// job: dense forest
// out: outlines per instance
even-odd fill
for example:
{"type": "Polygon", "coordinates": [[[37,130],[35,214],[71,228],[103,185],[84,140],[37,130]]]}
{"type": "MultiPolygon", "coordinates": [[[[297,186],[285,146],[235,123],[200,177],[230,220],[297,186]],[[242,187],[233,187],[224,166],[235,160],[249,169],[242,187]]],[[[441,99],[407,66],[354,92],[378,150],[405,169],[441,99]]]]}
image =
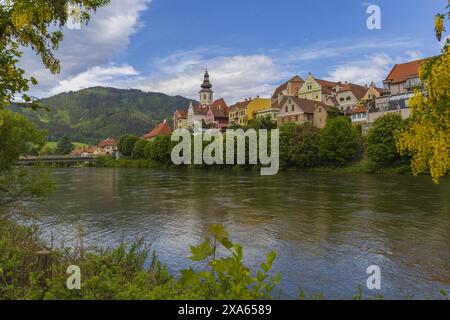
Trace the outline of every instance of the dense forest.
{"type": "Polygon", "coordinates": [[[166,119],[170,120],[175,110],[189,107],[189,99],[179,96],[170,96],[160,93],[149,93],[133,89],[128,90],[100,87],[94,87],[75,92],[64,93],[51,97],[43,99],[39,102],[43,108],[37,112],[27,109],[20,110],[40,128],[45,128],[49,130],[48,141],[58,141],[67,135],[74,141],[92,144],[110,136],[117,138],[128,133],[140,136],[151,130],[156,123],[166,119]]]}

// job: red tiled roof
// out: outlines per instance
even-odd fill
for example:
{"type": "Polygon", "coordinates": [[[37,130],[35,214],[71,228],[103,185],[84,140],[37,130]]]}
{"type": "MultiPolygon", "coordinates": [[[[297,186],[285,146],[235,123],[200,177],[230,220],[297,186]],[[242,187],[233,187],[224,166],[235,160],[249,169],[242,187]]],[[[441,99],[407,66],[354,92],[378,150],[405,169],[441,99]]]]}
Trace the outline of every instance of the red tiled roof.
{"type": "Polygon", "coordinates": [[[238,102],[236,104],[232,105],[229,109],[229,111],[232,111],[246,109],[248,105],[253,100],[248,100],[244,101],[238,102]]]}
{"type": "Polygon", "coordinates": [[[334,89],[336,87],[337,83],[335,82],[324,80],[318,79],[314,79],[316,82],[322,86],[322,88],[334,89]]]}
{"type": "Polygon", "coordinates": [[[275,91],[273,95],[272,94],[272,99],[278,98],[279,95],[283,93],[282,92],[288,88],[289,81],[290,82],[296,83],[299,90],[302,83],[303,85],[304,81],[300,76],[296,75],[295,76],[275,89],[275,91]]]}
{"type": "Polygon", "coordinates": [[[146,140],[154,138],[158,136],[164,135],[168,135],[172,133],[172,130],[168,124],[167,121],[164,121],[156,126],[152,131],[143,136],[142,135],[142,139],[146,140]]]}
{"type": "Polygon", "coordinates": [[[114,139],[109,137],[98,144],[97,147],[102,148],[113,146],[117,146],[117,141],[114,139]]]}
{"type": "Polygon", "coordinates": [[[419,59],[421,60],[412,61],[407,63],[401,64],[396,64],[391,71],[387,77],[385,81],[387,81],[393,83],[397,83],[404,82],[410,77],[417,76],[419,72],[419,68],[422,63],[428,60],[429,59],[419,59]]]}
{"type": "Polygon", "coordinates": [[[342,85],[341,86],[339,92],[344,92],[349,91],[353,93],[358,100],[362,99],[365,95],[368,89],[367,87],[351,83],[346,83],[342,85]]]}
{"type": "Polygon", "coordinates": [[[83,154],[84,153],[93,154],[98,149],[95,147],[77,147],[72,153],[72,155],[76,155],[79,156],[83,154]]]}
{"type": "Polygon", "coordinates": [[[187,119],[188,115],[188,109],[181,109],[177,110],[174,112],[179,114],[179,118],[183,119],[187,119]]]}
{"type": "Polygon", "coordinates": [[[367,111],[364,107],[360,106],[356,108],[353,113],[366,113],[367,111]]]}
{"type": "Polygon", "coordinates": [[[223,98],[221,98],[215,101],[214,102],[212,106],[212,108],[217,109],[228,109],[228,106],[223,98]]]}

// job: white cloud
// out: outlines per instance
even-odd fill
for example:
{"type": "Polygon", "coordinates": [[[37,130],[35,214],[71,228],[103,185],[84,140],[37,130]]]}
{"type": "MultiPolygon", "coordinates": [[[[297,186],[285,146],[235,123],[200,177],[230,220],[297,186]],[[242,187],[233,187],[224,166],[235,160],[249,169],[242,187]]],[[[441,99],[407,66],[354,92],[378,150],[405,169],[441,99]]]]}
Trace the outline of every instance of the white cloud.
{"type": "Polygon", "coordinates": [[[148,8],[151,0],[112,0],[108,6],[100,8],[97,12],[91,16],[91,20],[87,26],[82,26],[82,30],[76,30],[64,29],[64,39],[56,53],[56,57],[60,59],[61,63],[61,73],[57,75],[50,74],[42,65],[38,57],[30,49],[24,49],[25,53],[22,64],[28,72],[36,77],[39,82],[39,86],[34,94],[41,96],[47,95],[51,92],[55,92],[56,88],[61,87],[61,83],[91,70],[97,66],[107,65],[112,62],[115,56],[126,49],[130,42],[130,37],[138,30],[141,25],[139,18],[140,14],[148,8]],[[56,82],[58,85],[54,88],[56,82]]]}
{"type": "Polygon", "coordinates": [[[116,66],[112,65],[110,66],[102,67],[98,66],[91,68],[86,71],[79,74],[74,77],[67,80],[63,80],[59,82],[58,86],[55,87],[49,92],[53,95],[58,93],[71,91],[75,91],[90,87],[99,86],[106,86],[112,81],[118,81],[124,77],[137,76],[138,72],[132,67],[128,65],[116,66]]]}
{"type": "MultiPolygon", "coordinates": [[[[146,91],[157,91],[175,95],[183,95],[194,99],[198,99],[197,93],[203,80],[202,78],[205,68],[208,68],[215,93],[215,98],[224,97],[229,104],[241,99],[258,95],[263,96],[270,95],[273,88],[273,83],[281,80],[283,76],[283,72],[279,66],[275,64],[272,58],[266,55],[250,55],[220,56],[212,58],[203,57],[197,52],[187,52],[184,54],[178,53],[163,60],[170,64],[161,64],[156,77],[151,77],[135,79],[127,85],[146,91]]],[[[159,65],[154,65],[157,70],[159,65]]],[[[160,63],[159,59],[156,63],[160,63]]]]}
{"type": "Polygon", "coordinates": [[[376,83],[384,79],[394,63],[394,59],[385,54],[376,54],[365,59],[357,62],[344,65],[338,66],[330,72],[326,79],[332,81],[347,81],[359,84],[370,84],[372,81],[376,83]]]}

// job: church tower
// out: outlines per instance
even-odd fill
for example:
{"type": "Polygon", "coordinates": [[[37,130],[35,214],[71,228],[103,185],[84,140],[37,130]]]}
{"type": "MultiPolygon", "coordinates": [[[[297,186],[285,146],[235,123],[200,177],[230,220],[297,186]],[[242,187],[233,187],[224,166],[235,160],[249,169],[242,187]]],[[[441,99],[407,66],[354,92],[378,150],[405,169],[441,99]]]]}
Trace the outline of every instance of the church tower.
{"type": "Polygon", "coordinates": [[[209,106],[213,104],[213,96],[212,85],[209,80],[209,75],[207,69],[205,72],[203,84],[201,86],[202,89],[199,93],[199,97],[200,97],[199,101],[202,106],[209,106]]]}

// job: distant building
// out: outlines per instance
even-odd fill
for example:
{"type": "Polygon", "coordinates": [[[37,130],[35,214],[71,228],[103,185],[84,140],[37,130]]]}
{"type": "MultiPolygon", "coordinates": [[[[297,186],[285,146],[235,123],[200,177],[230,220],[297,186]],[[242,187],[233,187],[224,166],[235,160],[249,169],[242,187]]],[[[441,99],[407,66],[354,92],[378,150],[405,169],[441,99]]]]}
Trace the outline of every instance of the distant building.
{"type": "Polygon", "coordinates": [[[258,97],[254,99],[247,105],[246,112],[246,116],[248,121],[252,120],[256,115],[258,112],[262,112],[271,109],[271,99],[263,99],[258,97]]]}
{"type": "Polygon", "coordinates": [[[118,150],[117,145],[118,147],[118,144],[116,140],[110,137],[108,137],[108,138],[99,143],[96,147],[96,149],[94,153],[96,155],[107,155],[116,156],[118,150]]]}
{"type": "Polygon", "coordinates": [[[285,96],[280,104],[280,110],[277,116],[277,121],[279,126],[289,123],[301,124],[308,123],[319,128],[324,128],[328,118],[328,112],[332,109],[327,105],[320,101],[316,101],[293,97],[285,96]]]}
{"type": "Polygon", "coordinates": [[[308,76],[304,82],[299,90],[298,95],[299,98],[304,99],[316,101],[325,103],[329,103],[331,97],[335,97],[337,89],[338,83],[319,79],[315,79],[310,72],[308,76]]]}
{"type": "Polygon", "coordinates": [[[75,149],[72,153],[72,155],[79,157],[90,157],[95,155],[97,150],[97,147],[93,146],[89,147],[79,147],[75,149]]]}
{"type": "Polygon", "coordinates": [[[224,99],[219,99],[214,102],[208,109],[205,120],[206,125],[211,129],[217,129],[224,130],[228,127],[229,117],[229,109],[224,99]]]}
{"type": "Polygon", "coordinates": [[[282,100],[285,96],[298,96],[300,90],[305,81],[300,77],[296,74],[295,76],[275,89],[271,99],[271,108],[274,109],[280,109],[280,107],[279,106],[282,100]]]}
{"type": "Polygon", "coordinates": [[[238,102],[229,108],[229,126],[236,125],[243,126],[247,125],[248,120],[247,117],[247,106],[253,101],[250,99],[245,99],[244,101],[238,102]]]}
{"type": "Polygon", "coordinates": [[[421,64],[429,59],[422,59],[402,64],[396,64],[383,82],[384,87],[382,95],[376,99],[375,112],[379,112],[398,111],[402,109],[409,109],[409,99],[413,96],[414,88],[419,88],[423,86],[419,77],[419,69],[421,64]]]}
{"type": "Polygon", "coordinates": [[[353,83],[343,83],[345,84],[338,83],[337,89],[338,89],[335,97],[338,103],[338,107],[340,111],[346,113],[350,113],[354,111],[358,105],[359,101],[363,99],[367,91],[367,87],[358,85],[353,83]]]}
{"type": "Polygon", "coordinates": [[[174,130],[179,129],[188,129],[188,110],[186,109],[182,110],[176,110],[173,117],[173,126],[174,130]]]}
{"type": "Polygon", "coordinates": [[[153,130],[141,137],[141,139],[145,140],[152,141],[158,137],[160,136],[169,135],[172,133],[172,130],[168,124],[166,120],[162,121],[164,122],[158,124],[153,130]]]}
{"type": "Polygon", "coordinates": [[[204,79],[199,92],[199,104],[193,104],[191,100],[188,109],[176,110],[173,117],[174,129],[193,129],[196,124],[199,125],[205,123],[213,127],[225,128],[224,123],[228,124],[228,107],[222,98],[214,101],[214,94],[208,71],[206,70],[204,75],[204,79]]]}

